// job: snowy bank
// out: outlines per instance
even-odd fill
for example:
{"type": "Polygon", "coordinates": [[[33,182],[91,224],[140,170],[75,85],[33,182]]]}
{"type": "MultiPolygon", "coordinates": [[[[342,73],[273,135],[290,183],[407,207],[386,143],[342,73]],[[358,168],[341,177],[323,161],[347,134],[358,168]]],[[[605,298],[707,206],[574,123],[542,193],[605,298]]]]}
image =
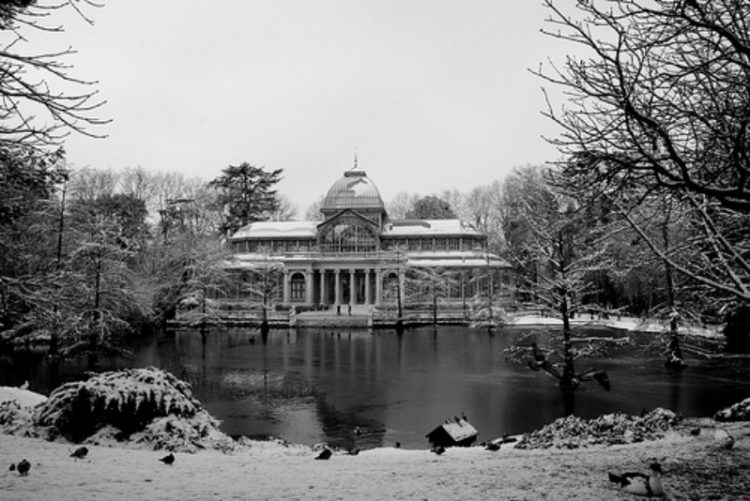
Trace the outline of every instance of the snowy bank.
{"type": "MultiPolygon", "coordinates": [[[[621,330],[628,332],[669,333],[669,323],[660,321],[623,316],[610,316],[610,318],[603,318],[598,315],[580,314],[570,320],[571,326],[581,328],[607,328],[621,330]]],[[[511,327],[557,327],[562,328],[562,322],[561,318],[532,314],[519,314],[508,318],[504,325],[511,327]]],[[[709,337],[721,337],[721,327],[709,327],[694,325],[679,325],[677,331],[681,334],[709,337]]]]}
{"type": "Polygon", "coordinates": [[[33,392],[29,390],[15,387],[0,386],[0,403],[11,401],[15,402],[22,407],[33,407],[46,401],[47,397],[38,393],[33,392]]]}
{"type": "Polygon", "coordinates": [[[244,499],[265,500],[302,499],[426,499],[435,500],[536,499],[625,500],[633,497],[618,491],[607,479],[607,472],[644,471],[649,461],[657,457],[665,472],[664,485],[669,497],[675,499],[745,499],[750,489],[750,428],[746,422],[726,425],[737,440],[732,450],[719,448],[711,430],[718,424],[706,419],[697,424],[703,431],[697,435],[677,434],[656,441],[607,447],[602,445],[573,450],[550,449],[526,451],[503,446],[500,451],[492,452],[481,447],[449,449],[439,456],[425,450],[420,451],[386,448],[364,451],[355,456],[336,453],[327,461],[315,461],[316,452],[304,446],[286,447],[277,443],[250,442],[227,455],[214,450],[190,454],[176,453],[175,463],[168,467],[157,460],[164,453],[92,446],[85,461],[70,459],[70,447],[66,444],[0,434],[0,449],[8,463],[26,458],[33,464],[27,477],[0,468],[0,489],[4,500],[54,500],[77,499],[124,500],[244,499]]]}

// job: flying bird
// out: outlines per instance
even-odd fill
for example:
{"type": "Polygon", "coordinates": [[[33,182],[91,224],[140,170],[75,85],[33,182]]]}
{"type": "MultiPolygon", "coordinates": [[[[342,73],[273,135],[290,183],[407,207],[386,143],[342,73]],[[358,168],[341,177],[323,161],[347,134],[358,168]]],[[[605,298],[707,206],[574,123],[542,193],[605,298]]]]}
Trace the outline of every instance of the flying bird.
{"type": "Polygon", "coordinates": [[[70,454],[70,457],[72,457],[76,459],[84,459],[87,455],[89,451],[88,451],[87,447],[83,446],[78,448],[70,454]]]}
{"type": "Polygon", "coordinates": [[[326,447],[323,450],[315,459],[318,460],[329,460],[332,455],[332,451],[326,447]]]}
{"type": "Polygon", "coordinates": [[[621,474],[617,474],[609,473],[609,480],[614,483],[618,484],[621,490],[628,493],[649,497],[656,496],[663,496],[664,494],[661,478],[663,472],[659,463],[655,462],[650,465],[650,473],[648,474],[629,472],[621,474]]]}
{"type": "Polygon", "coordinates": [[[174,463],[175,459],[173,453],[171,453],[159,459],[159,461],[163,462],[164,464],[171,465],[174,463]]]}
{"type": "Polygon", "coordinates": [[[31,466],[29,462],[25,459],[24,459],[18,463],[16,467],[17,471],[18,471],[19,475],[23,476],[27,475],[29,471],[31,466]]]}

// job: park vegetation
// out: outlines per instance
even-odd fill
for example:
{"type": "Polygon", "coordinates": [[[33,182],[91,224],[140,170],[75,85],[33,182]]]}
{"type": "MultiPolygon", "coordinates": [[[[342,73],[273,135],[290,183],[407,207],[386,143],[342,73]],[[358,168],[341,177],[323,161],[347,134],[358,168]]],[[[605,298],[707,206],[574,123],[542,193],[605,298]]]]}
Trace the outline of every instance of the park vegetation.
{"type": "MultiPolygon", "coordinates": [[[[583,311],[611,311],[668,319],[675,333],[678,321],[725,323],[730,349],[750,348],[750,189],[749,150],[750,5],[739,1],[670,0],[578,3],[562,8],[553,0],[544,0],[550,11],[550,35],[580,51],[560,64],[540,68],[537,73],[549,86],[562,87],[571,99],[562,104],[549,97],[547,115],[560,126],[561,133],[553,139],[562,156],[550,165],[517,167],[507,177],[464,193],[454,190],[430,194],[398,193],[387,206],[391,218],[461,218],[488,235],[487,252],[504,257],[513,269],[513,294],[487,298],[486,311],[544,305],[564,320],[583,311]]],[[[120,171],[69,168],[61,145],[69,132],[100,136],[107,130],[94,83],[71,76],[62,51],[19,59],[14,51],[18,43],[54,13],[53,9],[40,16],[33,1],[17,0],[0,6],[0,30],[17,38],[0,51],[3,72],[0,110],[0,346],[29,346],[43,339],[52,357],[87,355],[95,367],[97,353],[116,348],[118,339],[156,329],[185,308],[198,323],[210,320],[216,313],[211,299],[226,290],[230,281],[220,265],[227,253],[226,238],[248,222],[293,218],[297,210],[275,189],[283,171],[243,163],[227,166],[216,179],[208,181],[134,167],[120,171]],[[34,75],[48,75],[43,85],[23,84],[31,65],[34,75]],[[53,90],[59,81],[76,84],[70,96],[53,90]]],[[[440,270],[416,270],[415,275],[423,302],[430,304],[434,315],[455,278],[442,276],[440,270]]],[[[257,269],[264,285],[244,293],[260,300],[266,312],[276,284],[270,277],[272,269],[257,269]]],[[[305,213],[319,218],[319,201],[305,213]]]]}

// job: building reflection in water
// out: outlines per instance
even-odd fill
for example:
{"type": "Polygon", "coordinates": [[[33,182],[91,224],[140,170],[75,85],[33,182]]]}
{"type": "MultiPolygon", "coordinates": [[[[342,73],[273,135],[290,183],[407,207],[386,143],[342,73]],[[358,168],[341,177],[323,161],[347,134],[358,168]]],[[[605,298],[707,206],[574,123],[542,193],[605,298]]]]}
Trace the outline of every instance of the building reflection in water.
{"type": "MultiPolygon", "coordinates": [[[[257,329],[231,329],[175,332],[171,335],[134,340],[130,348],[135,357],[112,360],[108,368],[158,365],[192,384],[195,395],[209,411],[222,421],[222,429],[231,435],[278,436],[294,442],[312,444],[322,442],[362,448],[401,442],[405,447],[427,447],[425,434],[448,418],[464,412],[479,431],[480,442],[507,433],[517,433],[537,428],[566,413],[556,381],[543,374],[504,362],[501,352],[519,333],[500,331],[494,336],[460,327],[442,327],[410,330],[399,336],[393,331],[272,330],[265,342],[257,329]]],[[[575,414],[585,417],[616,411],[638,413],[644,407],[671,407],[685,415],[708,415],[738,399],[735,395],[750,392],[749,365],[731,361],[692,361],[682,375],[666,375],[661,357],[651,360],[625,354],[597,361],[597,365],[609,373],[613,387],[610,393],[589,385],[575,395],[575,414]]],[[[26,364],[18,372],[40,387],[36,380],[48,376],[50,370],[26,364]]],[[[66,378],[71,366],[60,366],[60,378],[66,378]]]]}

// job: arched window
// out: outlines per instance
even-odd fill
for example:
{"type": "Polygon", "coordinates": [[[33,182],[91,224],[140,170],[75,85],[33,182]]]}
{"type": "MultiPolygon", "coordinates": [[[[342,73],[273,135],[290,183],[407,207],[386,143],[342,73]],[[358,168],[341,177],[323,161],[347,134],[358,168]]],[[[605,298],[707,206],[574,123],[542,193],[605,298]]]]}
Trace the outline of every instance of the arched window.
{"type": "Polygon", "coordinates": [[[304,302],[305,298],[305,276],[301,273],[298,272],[291,275],[290,280],[290,300],[293,302],[304,302]]]}

